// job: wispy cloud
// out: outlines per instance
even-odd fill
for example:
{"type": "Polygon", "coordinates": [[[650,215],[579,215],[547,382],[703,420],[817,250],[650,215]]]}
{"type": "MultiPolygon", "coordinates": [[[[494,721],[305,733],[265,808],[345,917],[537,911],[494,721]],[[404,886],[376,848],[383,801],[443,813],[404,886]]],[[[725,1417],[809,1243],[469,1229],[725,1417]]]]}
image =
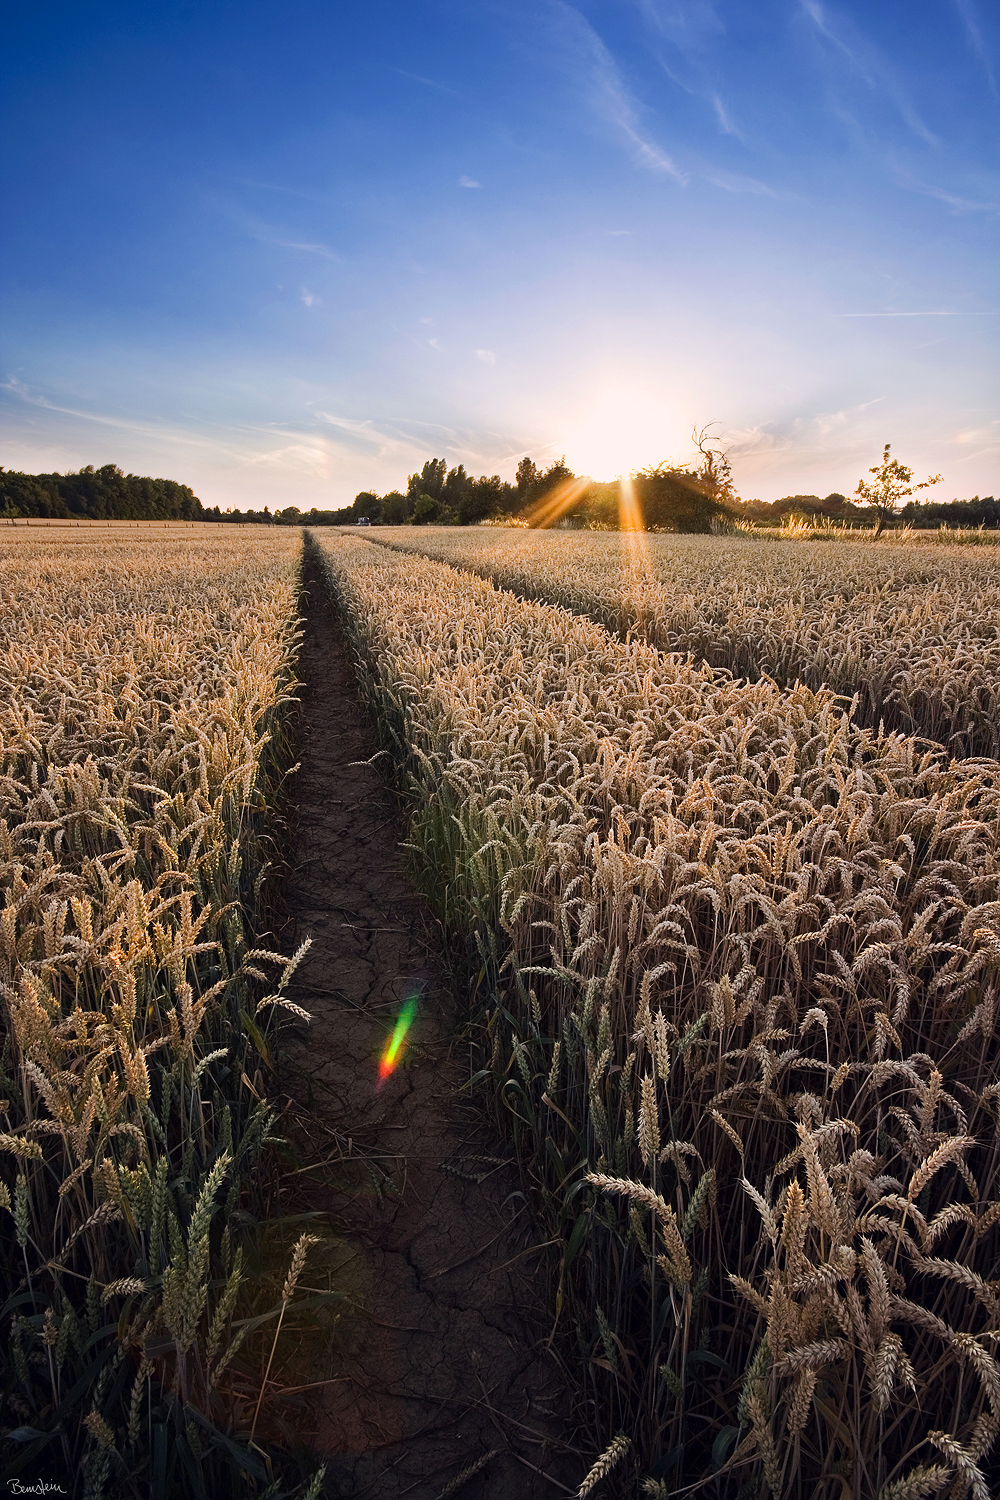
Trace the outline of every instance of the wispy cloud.
{"type": "Polygon", "coordinates": [[[973,0],[955,0],[955,4],[973,47],[983,65],[991,92],[996,96],[997,88],[991,58],[982,35],[975,12],[973,0]]]}
{"type": "Polygon", "coordinates": [[[234,197],[219,197],[211,205],[241,232],[254,241],[268,246],[316,256],[334,263],[341,263],[343,258],[324,242],[299,235],[286,224],[277,224],[247,209],[244,203],[234,197]]]}
{"type": "Polygon", "coordinates": [[[477,358],[486,365],[493,366],[496,362],[496,357],[494,351],[487,349],[477,349],[475,352],[477,358]]]}
{"type": "Polygon", "coordinates": [[[718,93],[712,93],[711,101],[716,113],[720,129],[725,133],[733,136],[742,141],[745,139],[730,117],[718,93]]]}
{"type": "Polygon", "coordinates": [[[860,59],[832,28],[827,21],[822,5],[816,0],[802,0],[802,8],[823,36],[845,55],[854,67],[860,72],[867,82],[872,83],[873,79],[863,71],[860,59]]]}
{"type": "Polygon", "coordinates": [[[276,239],[271,242],[279,247],[306,253],[310,253],[335,262],[339,261],[340,257],[326,245],[321,243],[295,241],[280,239],[276,239]]]}
{"type": "Polygon", "coordinates": [[[763,196],[775,199],[797,196],[787,192],[779,192],[760,180],[738,173],[734,173],[709,166],[700,174],[712,185],[730,193],[763,196]]]}
{"type": "Polygon", "coordinates": [[[813,24],[816,30],[849,64],[852,72],[864,82],[872,92],[887,96],[909,129],[929,146],[940,147],[940,141],[924,123],[912,105],[891,64],[881,56],[877,48],[847,18],[835,17],[817,0],[801,0],[801,9],[813,24]]]}
{"type": "MultiPolygon", "coordinates": [[[[591,103],[596,112],[612,124],[631,148],[634,159],[647,169],[685,186],[695,177],[725,191],[775,197],[784,196],[759,179],[718,167],[691,153],[683,167],[676,157],[663,148],[643,123],[642,108],[629,89],[612,54],[589,22],[566,0],[552,0],[560,20],[563,43],[574,55],[574,69],[588,82],[591,103]]],[[[693,49],[695,36],[701,39],[722,28],[710,3],[695,3],[671,8],[669,13],[654,5],[643,5],[643,12],[662,32],[686,36],[693,49]]],[[[695,97],[709,99],[722,130],[743,142],[744,137],[729,115],[717,90],[702,87],[692,88],[678,78],[679,84],[695,97]]]]}
{"type": "Polygon", "coordinates": [[[995,460],[1000,453],[1000,419],[994,419],[983,425],[966,428],[955,433],[951,440],[959,450],[953,461],[958,466],[986,457],[995,460]]]}
{"type": "Polygon", "coordinates": [[[844,318],[909,318],[932,317],[951,317],[961,315],[952,310],[924,310],[902,311],[894,310],[890,311],[870,311],[844,312],[839,315],[844,318]]]}
{"type": "Polygon", "coordinates": [[[529,450],[522,440],[509,433],[457,428],[407,417],[384,415],[362,421],[318,410],[315,416],[334,429],[345,446],[381,460],[416,466],[424,461],[430,453],[448,454],[471,467],[488,470],[515,463],[529,451],[536,456],[554,448],[554,444],[535,444],[529,450]]]}
{"type": "MultiPolygon", "coordinates": [[[[83,423],[83,432],[92,427],[117,433],[117,446],[136,449],[144,471],[157,472],[157,466],[181,463],[202,473],[189,475],[205,504],[216,499],[247,507],[246,475],[267,475],[263,488],[253,492],[258,504],[276,504],[270,487],[286,473],[291,483],[307,475],[327,481],[356,473],[363,479],[366,465],[374,460],[396,468],[417,467],[427,455],[430,425],[403,419],[363,421],[312,408],[306,423],[233,424],[209,422],[182,427],[165,421],[145,421],[114,413],[89,410],[56,399],[10,375],[0,382],[0,391],[29,407],[83,423]]],[[[448,438],[466,452],[470,434],[454,434],[451,429],[433,428],[435,445],[448,438]]],[[[87,461],[87,449],[63,422],[61,438],[68,455],[81,449],[87,461]]],[[[37,435],[30,444],[38,452],[37,435]]]]}
{"type": "Polygon", "coordinates": [[[830,411],[816,411],[791,415],[730,432],[726,436],[726,444],[731,456],[751,472],[765,469],[786,454],[795,454],[798,459],[806,460],[841,452],[854,441],[862,445],[868,441],[863,413],[885,402],[886,397],[880,396],[850,406],[830,411]]]}
{"type": "MultiPolygon", "coordinates": [[[[363,418],[327,406],[322,395],[306,401],[299,420],[235,423],[192,418],[186,425],[87,409],[11,374],[0,380],[0,403],[7,405],[7,462],[33,472],[76,467],[109,456],[93,452],[94,432],[106,431],[114,445],[110,456],[137,471],[181,475],[208,505],[216,503],[247,509],[282,506],[292,500],[304,507],[347,502],[354,490],[396,488],[432,454],[448,458],[449,464],[464,463],[471,472],[501,472],[511,478],[517,461],[528,453],[538,459],[563,451],[555,442],[531,441],[531,431],[452,426],[407,415],[380,413],[363,418]]],[[[263,373],[262,387],[270,390],[270,373],[263,373]]]]}
{"type": "Polygon", "coordinates": [[[232,180],[243,186],[266,191],[275,192],[313,202],[324,202],[329,201],[322,196],[314,193],[280,184],[254,179],[239,177],[232,180]]]}
{"type": "Polygon", "coordinates": [[[423,85],[457,97],[459,96],[459,91],[436,80],[396,67],[392,67],[391,71],[401,76],[423,85]]]}
{"type": "Polygon", "coordinates": [[[251,454],[235,465],[235,472],[257,468],[267,469],[271,468],[309,473],[317,477],[325,475],[329,468],[329,455],[323,443],[294,441],[262,452],[251,454]]]}
{"type": "Polygon", "coordinates": [[[983,425],[964,429],[955,434],[952,440],[959,445],[965,445],[986,440],[995,443],[1000,440],[1000,418],[996,418],[983,425]]]}
{"type": "Polygon", "coordinates": [[[65,410],[52,404],[49,400],[40,393],[34,390],[15,376],[8,376],[4,381],[0,382],[0,389],[8,390],[19,399],[29,404],[36,405],[56,411],[65,410]]]}
{"type": "Polygon", "coordinates": [[[1000,311],[985,309],[970,311],[964,311],[949,309],[932,309],[928,310],[899,310],[844,312],[839,315],[844,318],[906,318],[951,317],[971,318],[1000,316],[1000,311]]]}
{"type": "Polygon", "coordinates": [[[586,81],[591,103],[596,112],[612,125],[630,146],[637,161],[652,172],[669,177],[684,186],[690,177],[642,126],[636,101],[631,94],[611,53],[596,31],[581,13],[563,0],[553,0],[553,12],[559,24],[564,46],[575,55],[574,67],[586,81]]]}
{"type": "Polygon", "coordinates": [[[300,290],[300,300],[307,309],[311,309],[319,300],[314,294],[304,287],[300,290]]]}
{"type": "Polygon", "coordinates": [[[717,79],[720,60],[719,47],[725,28],[710,0],[669,0],[668,4],[655,0],[639,0],[639,8],[655,40],[653,48],[658,64],[669,79],[687,94],[708,104],[714,113],[719,130],[746,145],[746,137],[733,119],[720,94],[717,79]],[[662,52],[664,47],[670,50],[670,59],[662,52]]]}
{"type": "Polygon", "coordinates": [[[941,201],[957,213],[978,212],[994,214],[1000,211],[1000,202],[976,200],[946,190],[918,179],[908,173],[897,170],[895,174],[897,181],[901,187],[941,201]]]}
{"type": "Polygon", "coordinates": [[[482,184],[478,181],[463,174],[458,180],[459,185],[464,188],[471,189],[482,189],[482,184]]]}
{"type": "Polygon", "coordinates": [[[646,20],[654,30],[687,57],[702,51],[710,40],[715,40],[725,29],[711,0],[657,0],[639,0],[640,9],[646,20]]]}
{"type": "Polygon", "coordinates": [[[56,415],[67,416],[85,424],[106,428],[143,439],[144,445],[199,452],[234,460],[243,456],[235,439],[241,434],[254,430],[246,427],[206,423],[208,430],[200,432],[189,427],[179,427],[166,422],[146,421],[119,414],[86,409],[52,400],[36,388],[30,386],[9,375],[0,385],[0,390],[8,391],[20,402],[56,415]]]}

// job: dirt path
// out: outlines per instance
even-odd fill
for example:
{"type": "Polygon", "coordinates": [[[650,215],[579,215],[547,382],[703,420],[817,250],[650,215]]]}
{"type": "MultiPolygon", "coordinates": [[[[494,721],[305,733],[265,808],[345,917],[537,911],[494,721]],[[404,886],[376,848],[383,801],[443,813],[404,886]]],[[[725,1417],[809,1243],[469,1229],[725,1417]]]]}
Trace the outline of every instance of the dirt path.
{"type": "Polygon", "coordinates": [[[317,1417],[316,1445],[328,1454],[328,1495],[431,1500],[446,1493],[467,1500],[538,1500],[576,1492],[581,1462],[558,1441],[565,1401],[558,1368],[543,1352],[545,1331],[530,1228],[519,1208],[516,1173],[472,1106],[455,1098],[468,1070],[450,1048],[457,1017],[434,957],[431,920],[400,869],[398,809],[381,770],[369,717],[358,705],[349,659],[326,592],[306,554],[307,624],[303,648],[304,720],[288,904],[297,921],[289,939],[310,935],[314,945],[296,976],[291,996],[315,1018],[306,1033],[288,1045],[283,1088],[300,1104],[313,1103],[319,1123],[363,1142],[388,1177],[389,1192],[378,1192],[371,1174],[360,1172],[357,1189],[328,1200],[341,1229],[364,1256],[368,1289],[357,1333],[358,1352],[337,1383],[326,1388],[317,1417]],[[416,993],[421,999],[404,1063],[376,1093],[378,1057],[403,1001],[416,993]],[[485,1459],[481,1469],[457,1486],[461,1472],[485,1459]]]}

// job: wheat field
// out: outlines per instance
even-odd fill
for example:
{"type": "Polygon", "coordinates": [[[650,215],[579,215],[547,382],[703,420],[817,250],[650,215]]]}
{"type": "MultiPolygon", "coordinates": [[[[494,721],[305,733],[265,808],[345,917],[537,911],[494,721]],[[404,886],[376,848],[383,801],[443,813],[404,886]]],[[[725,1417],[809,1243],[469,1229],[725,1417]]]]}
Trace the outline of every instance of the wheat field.
{"type": "MultiPolygon", "coordinates": [[[[995,1493],[1000,1422],[1000,1081],[996,1021],[1000,944],[1000,763],[984,754],[994,714],[995,589],[978,560],[844,545],[429,532],[366,539],[327,533],[313,540],[405,797],[413,874],[460,949],[477,1082],[489,1088],[550,1256],[552,1338],[592,1444],[579,1494],[901,1500],[995,1493]],[[850,705],[870,661],[881,685],[850,705]]],[[[0,1358],[7,1475],[57,1454],[86,1495],[197,1493],[268,1494],[267,1399],[276,1340],[315,1242],[300,1235],[275,1308],[254,1306],[234,1226],[274,1124],[264,1081],[294,959],[255,948],[296,691],[300,533],[289,530],[81,534],[24,530],[0,535],[0,1022],[0,1196],[8,1337],[0,1358]]],[[[319,1496],[323,1473],[279,1493],[319,1496]]]]}
{"type": "Polygon", "coordinates": [[[639,635],[663,651],[687,654],[739,676],[769,676],[783,686],[827,687],[855,701],[853,715],[860,725],[926,737],[947,747],[954,756],[1000,755],[1000,603],[993,558],[956,547],[915,548],[905,541],[792,542],[750,536],[704,537],[526,530],[381,528],[376,538],[480,573],[520,596],[558,604],[595,619],[620,636],[639,635]]]}
{"type": "MultiPolygon", "coordinates": [[[[829,689],[745,679],[611,633],[578,613],[517,597],[478,574],[346,536],[321,536],[318,545],[357,656],[359,678],[409,789],[414,866],[444,922],[475,944],[468,999],[484,1045],[479,1077],[492,1079],[539,1215],[560,1247],[552,1269],[556,1336],[578,1372],[595,1458],[580,1494],[604,1480],[623,1494],[905,1499],[994,1493],[999,1406],[1000,1069],[995,1028],[1000,946],[1000,764],[988,758],[957,760],[905,736],[864,729],[829,689]]],[[[537,572],[562,587],[556,549],[531,553],[537,572]]],[[[970,598],[946,567],[941,596],[970,598]]],[[[771,582],[774,619],[787,576],[771,582]]],[[[719,569],[715,547],[701,555],[703,569],[719,569]]]]}
{"type": "Polygon", "coordinates": [[[267,1487],[267,1465],[244,1443],[254,1391],[241,1390],[233,1362],[248,1325],[235,1319],[246,1276],[228,1227],[275,1117],[261,1098],[270,1026],[291,966],[277,954],[255,952],[249,939],[266,865],[269,808],[287,764],[287,709],[295,690],[299,538],[238,532],[179,535],[114,528],[102,535],[20,530],[0,535],[0,1021],[3,1035],[0,1172],[7,1287],[2,1373],[7,1475],[32,1479],[38,1463],[79,1478],[85,1495],[229,1493],[218,1462],[225,1445],[242,1456],[241,1495],[267,1487]]]}

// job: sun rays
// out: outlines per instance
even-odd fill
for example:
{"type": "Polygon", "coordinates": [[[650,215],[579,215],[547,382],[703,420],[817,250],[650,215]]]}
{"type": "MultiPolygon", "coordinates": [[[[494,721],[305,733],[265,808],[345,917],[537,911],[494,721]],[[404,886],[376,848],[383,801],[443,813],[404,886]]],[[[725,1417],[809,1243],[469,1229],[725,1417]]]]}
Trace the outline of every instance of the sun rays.
{"type": "Polygon", "coordinates": [[[522,513],[522,520],[529,528],[542,529],[552,527],[569,514],[573,508],[585,495],[590,487],[590,481],[585,478],[570,478],[562,481],[522,513]]]}

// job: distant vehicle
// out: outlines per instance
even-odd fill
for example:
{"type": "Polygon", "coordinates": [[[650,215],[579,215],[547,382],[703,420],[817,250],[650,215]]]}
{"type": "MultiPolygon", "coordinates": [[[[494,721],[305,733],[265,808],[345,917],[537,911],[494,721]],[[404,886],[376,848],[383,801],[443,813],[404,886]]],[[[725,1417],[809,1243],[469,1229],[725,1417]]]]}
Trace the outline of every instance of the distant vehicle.
{"type": "Polygon", "coordinates": [[[363,526],[370,526],[371,523],[369,518],[361,516],[357,521],[356,525],[360,527],[363,526]]]}

